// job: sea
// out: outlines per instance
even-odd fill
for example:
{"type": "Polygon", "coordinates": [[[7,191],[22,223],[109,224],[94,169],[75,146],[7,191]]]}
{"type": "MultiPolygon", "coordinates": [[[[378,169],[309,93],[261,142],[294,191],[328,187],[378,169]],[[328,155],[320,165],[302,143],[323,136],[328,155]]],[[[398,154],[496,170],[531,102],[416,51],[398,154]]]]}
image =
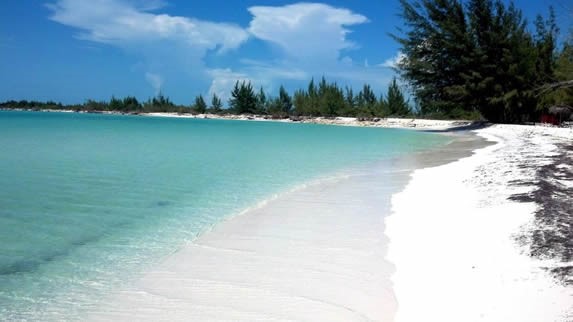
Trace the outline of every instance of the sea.
{"type": "Polygon", "coordinates": [[[439,147],[450,141],[440,134],[398,129],[352,127],[259,121],[245,121],[53,112],[0,111],[0,320],[82,320],[82,316],[109,294],[136,279],[147,270],[226,219],[307,182],[348,175],[386,160],[439,147]]]}

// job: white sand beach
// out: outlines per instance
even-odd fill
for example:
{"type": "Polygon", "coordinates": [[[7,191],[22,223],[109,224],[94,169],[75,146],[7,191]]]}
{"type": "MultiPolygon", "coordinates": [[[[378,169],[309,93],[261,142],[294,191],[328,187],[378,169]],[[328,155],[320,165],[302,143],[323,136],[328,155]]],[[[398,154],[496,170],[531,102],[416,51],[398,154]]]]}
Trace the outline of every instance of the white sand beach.
{"type": "Polygon", "coordinates": [[[225,114],[184,114],[176,113],[159,112],[155,113],[140,113],[139,115],[145,116],[179,118],[208,119],[236,120],[249,121],[267,121],[292,123],[293,122],[315,124],[345,126],[367,127],[402,128],[430,130],[447,130],[453,127],[466,126],[472,123],[472,121],[456,120],[440,120],[412,118],[376,118],[365,120],[360,120],[355,117],[307,117],[293,118],[273,119],[263,115],[249,115],[243,114],[239,115],[225,114]]]}
{"type": "MultiPolygon", "coordinates": [[[[535,170],[548,162],[548,158],[557,152],[557,143],[573,143],[573,130],[530,126],[495,125],[476,132],[497,144],[476,151],[476,155],[446,165],[415,171],[410,182],[404,191],[394,196],[392,200],[393,214],[386,219],[387,228],[386,233],[390,239],[388,259],[397,267],[392,279],[398,307],[395,321],[547,321],[573,321],[573,287],[560,285],[544,269],[572,263],[560,263],[536,260],[526,255],[527,245],[518,245],[515,238],[532,225],[536,204],[531,202],[523,203],[507,200],[511,195],[530,191],[535,187],[511,184],[517,180],[526,180],[535,176],[535,170]],[[533,167],[523,167],[526,163],[533,167]]],[[[573,184],[573,178],[569,177],[563,184],[573,184]]],[[[573,202],[573,195],[562,196],[573,202]]]]}
{"type": "MultiPolygon", "coordinates": [[[[228,120],[253,121],[259,121],[289,123],[300,123],[343,126],[362,127],[404,128],[410,129],[431,130],[446,130],[458,127],[462,127],[470,125],[475,122],[466,120],[443,120],[412,118],[374,118],[361,120],[355,117],[311,117],[307,116],[303,117],[273,118],[268,115],[242,114],[212,114],[208,113],[204,114],[164,112],[139,112],[135,113],[131,112],[105,111],[79,111],[60,109],[56,110],[48,109],[44,109],[35,112],[54,113],[92,113],[114,115],[134,115],[148,117],[182,118],[189,119],[205,119],[228,120]]],[[[4,109],[0,108],[0,110],[25,111],[34,111],[30,109],[18,108],[4,109]]]]}
{"type": "Polygon", "coordinates": [[[516,244],[515,235],[532,221],[536,205],[507,200],[511,194],[533,189],[525,186],[510,186],[510,181],[534,175],[519,166],[525,162],[548,162],[542,158],[528,158],[535,155],[552,155],[558,142],[571,142],[573,132],[569,129],[520,126],[496,125],[477,131],[478,135],[496,143],[471,153],[477,140],[464,134],[448,147],[403,161],[394,171],[386,171],[383,165],[351,176],[310,184],[280,196],[218,225],[166,259],[158,266],[90,312],[90,320],[285,321],[570,321],[573,308],[573,288],[559,285],[543,267],[560,264],[549,261],[540,262],[525,254],[524,246],[516,244]]]}

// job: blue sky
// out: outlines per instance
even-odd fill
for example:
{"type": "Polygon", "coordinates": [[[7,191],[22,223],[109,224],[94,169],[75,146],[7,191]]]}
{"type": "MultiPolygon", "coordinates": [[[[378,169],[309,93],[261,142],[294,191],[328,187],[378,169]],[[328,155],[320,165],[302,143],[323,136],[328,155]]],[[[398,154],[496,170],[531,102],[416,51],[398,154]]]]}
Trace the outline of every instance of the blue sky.
{"type": "MultiPolygon", "coordinates": [[[[383,92],[394,74],[390,66],[399,51],[398,45],[387,35],[400,25],[398,0],[301,2],[283,1],[238,1],[220,0],[198,1],[163,0],[53,0],[49,1],[3,1],[0,5],[0,101],[15,99],[55,100],[67,103],[82,103],[86,98],[107,99],[112,95],[119,96],[134,95],[140,99],[148,99],[160,90],[177,103],[189,105],[197,94],[209,95],[216,93],[226,99],[235,80],[249,80],[275,94],[282,83],[290,90],[306,85],[310,78],[324,76],[341,84],[358,87],[366,82],[383,92]]],[[[517,0],[516,4],[530,20],[538,13],[545,14],[550,3],[557,7],[559,23],[565,30],[571,15],[560,8],[560,0],[517,0]]]]}

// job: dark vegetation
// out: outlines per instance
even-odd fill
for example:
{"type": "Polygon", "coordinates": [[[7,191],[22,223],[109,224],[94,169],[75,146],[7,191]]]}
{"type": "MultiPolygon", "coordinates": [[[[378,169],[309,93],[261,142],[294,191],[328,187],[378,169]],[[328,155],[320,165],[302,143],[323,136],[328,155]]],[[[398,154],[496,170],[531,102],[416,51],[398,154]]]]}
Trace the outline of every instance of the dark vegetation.
{"type": "Polygon", "coordinates": [[[15,101],[13,100],[0,103],[0,108],[9,109],[49,110],[68,110],[92,112],[105,112],[110,111],[126,113],[153,112],[188,112],[190,108],[180,105],[176,105],[166,96],[160,94],[144,102],[140,102],[134,97],[129,96],[122,99],[113,97],[108,101],[102,101],[88,100],[82,104],[73,104],[67,105],[57,102],[49,101],[45,102],[21,100],[22,101],[15,101]]]}
{"type": "Polygon", "coordinates": [[[398,72],[410,85],[421,114],[428,115],[462,117],[466,115],[478,115],[492,122],[517,123],[534,121],[553,104],[573,104],[573,93],[571,88],[547,88],[549,84],[573,79],[573,43],[570,38],[559,50],[557,42],[558,30],[553,9],[549,9],[548,18],[538,16],[532,25],[528,24],[521,12],[513,3],[506,5],[501,0],[425,0],[415,1],[401,0],[402,12],[405,27],[393,36],[401,45],[404,58],[398,63],[398,72]]]}
{"type": "Polygon", "coordinates": [[[377,96],[369,85],[365,84],[362,89],[355,95],[352,89],[347,87],[343,88],[334,83],[329,82],[323,77],[317,85],[312,79],[306,90],[297,90],[292,97],[282,85],[277,97],[268,96],[261,87],[256,93],[250,82],[236,82],[231,94],[228,104],[228,108],[223,108],[222,100],[215,93],[211,98],[209,107],[202,95],[197,96],[192,105],[175,105],[167,97],[160,94],[142,103],[134,97],[127,97],[123,99],[112,98],[108,101],[98,101],[88,100],[83,104],[69,105],[53,102],[19,101],[8,101],[0,104],[0,108],[10,109],[55,110],[69,110],[95,112],[100,111],[110,111],[126,113],[159,112],[191,113],[196,114],[208,113],[219,114],[250,114],[267,115],[274,118],[281,118],[305,116],[322,116],[326,117],[345,116],[353,116],[366,118],[410,115],[411,111],[409,105],[396,80],[392,81],[385,95],[377,96]]]}
{"type": "MultiPolygon", "coordinates": [[[[536,169],[536,175],[528,180],[512,183],[516,185],[532,186],[536,187],[530,192],[513,195],[510,199],[519,202],[534,202],[539,205],[535,213],[533,229],[525,231],[519,236],[519,240],[522,244],[527,245],[530,255],[541,259],[553,259],[565,264],[547,269],[562,282],[569,285],[573,285],[573,265],[569,264],[573,261],[573,188],[562,183],[569,181],[573,176],[573,171],[570,167],[573,162],[573,145],[561,145],[558,154],[551,156],[551,162],[536,169]]],[[[525,167],[534,167],[536,163],[521,165],[525,167]]]]}

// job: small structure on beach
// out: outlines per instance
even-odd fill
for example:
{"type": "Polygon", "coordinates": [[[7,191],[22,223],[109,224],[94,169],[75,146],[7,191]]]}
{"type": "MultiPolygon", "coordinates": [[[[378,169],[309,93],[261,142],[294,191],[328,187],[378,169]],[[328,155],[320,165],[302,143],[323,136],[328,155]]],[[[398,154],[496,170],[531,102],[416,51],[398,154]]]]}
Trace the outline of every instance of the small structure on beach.
{"type": "Polygon", "coordinates": [[[547,113],[541,114],[541,123],[549,123],[555,125],[559,125],[567,121],[572,120],[573,112],[573,107],[566,105],[555,105],[557,106],[552,106],[548,108],[547,113]]]}

